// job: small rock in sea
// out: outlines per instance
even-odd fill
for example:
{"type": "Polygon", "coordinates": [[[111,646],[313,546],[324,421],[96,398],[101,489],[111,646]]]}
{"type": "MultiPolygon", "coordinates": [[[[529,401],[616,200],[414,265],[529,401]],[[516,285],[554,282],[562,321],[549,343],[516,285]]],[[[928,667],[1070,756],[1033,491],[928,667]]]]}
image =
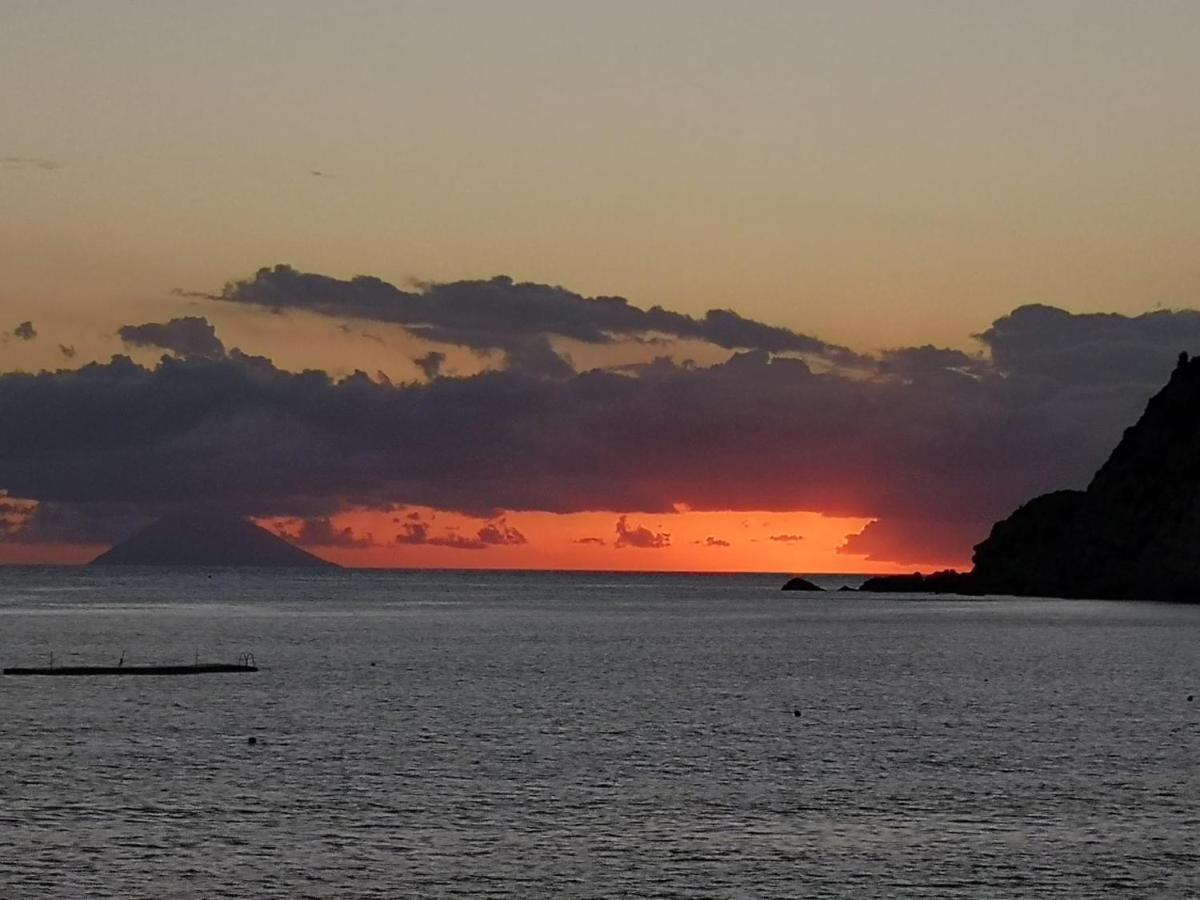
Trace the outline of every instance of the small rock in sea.
{"type": "Polygon", "coordinates": [[[1188,695],[1187,700],[1189,702],[1193,702],[1194,696],[1192,695],[1188,695]]]}
{"type": "Polygon", "coordinates": [[[247,743],[250,745],[257,745],[257,737],[252,736],[247,739],[247,743]]]}
{"type": "Polygon", "coordinates": [[[793,712],[794,717],[801,717],[802,715],[801,711],[797,709],[794,709],[793,712]]]}
{"type": "Polygon", "coordinates": [[[782,590],[789,591],[809,591],[818,592],[823,590],[821,587],[806,579],[799,577],[793,577],[782,586],[782,590]]]}

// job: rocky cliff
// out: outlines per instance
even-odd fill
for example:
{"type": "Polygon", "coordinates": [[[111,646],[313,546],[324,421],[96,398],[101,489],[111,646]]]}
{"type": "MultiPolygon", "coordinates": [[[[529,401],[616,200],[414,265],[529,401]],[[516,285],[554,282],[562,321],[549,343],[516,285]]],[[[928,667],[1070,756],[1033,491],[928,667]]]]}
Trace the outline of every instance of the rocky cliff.
{"type": "MultiPolygon", "coordinates": [[[[1200,361],[1183,354],[1167,385],[1150,400],[1141,418],[1131,427],[1084,491],[1059,491],[1034,498],[994,525],[988,538],[975,547],[973,572],[944,581],[945,589],[958,593],[996,593],[1043,596],[1200,600],[1200,361]]],[[[863,587],[869,590],[939,590],[934,584],[914,588],[910,575],[894,579],[874,579],[863,587]]]]}

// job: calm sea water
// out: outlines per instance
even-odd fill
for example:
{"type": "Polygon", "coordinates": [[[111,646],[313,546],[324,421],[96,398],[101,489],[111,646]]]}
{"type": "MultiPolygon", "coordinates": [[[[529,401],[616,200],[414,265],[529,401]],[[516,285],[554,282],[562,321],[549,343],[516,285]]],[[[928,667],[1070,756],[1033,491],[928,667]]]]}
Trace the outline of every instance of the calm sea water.
{"type": "Polygon", "coordinates": [[[134,572],[0,568],[0,659],[4,664],[73,663],[227,661],[251,650],[263,670],[255,675],[131,678],[0,678],[0,897],[934,897],[1195,896],[1200,893],[1200,787],[1195,774],[1200,745],[1200,608],[1146,604],[998,599],[954,600],[780,593],[778,577],[422,573],[134,572]]]}

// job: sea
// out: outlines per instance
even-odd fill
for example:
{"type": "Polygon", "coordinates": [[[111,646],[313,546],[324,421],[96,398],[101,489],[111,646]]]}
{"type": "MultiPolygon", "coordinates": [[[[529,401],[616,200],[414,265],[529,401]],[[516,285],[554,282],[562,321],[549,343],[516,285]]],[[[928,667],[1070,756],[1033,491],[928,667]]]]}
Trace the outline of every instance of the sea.
{"type": "Polygon", "coordinates": [[[1200,607],[1131,602],[780,592],[783,576],[541,573],[5,568],[0,570],[0,661],[5,665],[231,662],[252,653],[258,673],[164,677],[0,677],[0,898],[811,897],[817,898],[1200,897],[1200,671],[1200,607]]]}

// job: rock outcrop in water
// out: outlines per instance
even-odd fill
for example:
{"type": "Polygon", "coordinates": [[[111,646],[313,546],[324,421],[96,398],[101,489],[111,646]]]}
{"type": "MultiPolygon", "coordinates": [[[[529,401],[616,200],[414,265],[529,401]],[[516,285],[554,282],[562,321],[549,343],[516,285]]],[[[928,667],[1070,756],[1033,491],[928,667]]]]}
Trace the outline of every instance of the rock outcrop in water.
{"type": "Polygon", "coordinates": [[[873,592],[953,593],[971,595],[985,593],[971,573],[962,573],[951,569],[935,572],[927,575],[919,572],[910,574],[878,576],[868,579],[858,588],[862,591],[873,592]]]}
{"type": "Polygon", "coordinates": [[[992,593],[1038,596],[1157,599],[1200,601],[1200,361],[1183,354],[1167,385],[1150,400],[1141,418],[1125,432],[1121,441],[1084,491],[1062,490],[1034,498],[994,525],[988,538],[976,546],[971,573],[943,572],[928,576],[890,576],[868,580],[862,590],[977,594],[992,593]]]}
{"type": "Polygon", "coordinates": [[[804,578],[796,576],[790,579],[780,588],[785,591],[802,591],[817,592],[825,590],[818,585],[804,578]]]}
{"type": "Polygon", "coordinates": [[[168,517],[152,523],[96,558],[93,565],[213,566],[308,567],[337,567],[333,564],[309,553],[239,516],[205,512],[168,517]]]}

